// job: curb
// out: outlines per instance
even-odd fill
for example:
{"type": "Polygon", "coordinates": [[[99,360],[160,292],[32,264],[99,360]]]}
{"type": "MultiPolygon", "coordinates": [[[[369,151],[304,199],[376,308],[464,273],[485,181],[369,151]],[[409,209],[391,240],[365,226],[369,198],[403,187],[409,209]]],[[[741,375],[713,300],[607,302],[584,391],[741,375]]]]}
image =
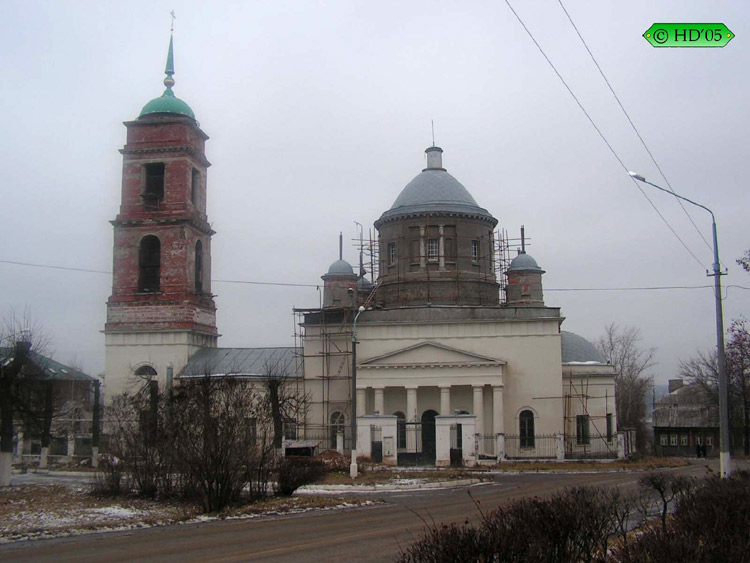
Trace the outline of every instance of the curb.
{"type": "Polygon", "coordinates": [[[416,490],[436,489],[453,488],[474,485],[482,482],[482,479],[459,479],[461,480],[441,481],[400,485],[387,483],[367,485],[309,485],[301,487],[297,490],[297,493],[322,493],[327,492],[331,493],[352,492],[392,492],[416,490]]]}

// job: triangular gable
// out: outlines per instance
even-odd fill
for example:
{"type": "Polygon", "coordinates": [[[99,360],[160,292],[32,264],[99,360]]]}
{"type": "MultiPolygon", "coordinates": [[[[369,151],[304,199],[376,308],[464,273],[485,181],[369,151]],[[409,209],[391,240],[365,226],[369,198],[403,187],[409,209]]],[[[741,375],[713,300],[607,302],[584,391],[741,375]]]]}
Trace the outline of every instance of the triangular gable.
{"type": "Polygon", "coordinates": [[[363,361],[360,365],[361,368],[417,367],[431,366],[435,367],[442,366],[448,367],[461,366],[491,366],[504,365],[505,361],[480,355],[434,342],[428,341],[397,350],[380,356],[363,361]]]}

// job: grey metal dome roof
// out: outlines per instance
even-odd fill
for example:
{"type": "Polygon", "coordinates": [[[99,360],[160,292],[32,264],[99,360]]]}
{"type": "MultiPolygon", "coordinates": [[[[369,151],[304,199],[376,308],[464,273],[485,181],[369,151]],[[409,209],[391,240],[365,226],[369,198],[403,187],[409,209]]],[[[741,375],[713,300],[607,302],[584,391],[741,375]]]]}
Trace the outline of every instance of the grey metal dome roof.
{"type": "Polygon", "coordinates": [[[428,157],[428,166],[410,182],[406,186],[399,195],[389,210],[383,213],[377,223],[390,218],[405,215],[424,213],[457,213],[482,216],[496,224],[497,222],[487,210],[479,206],[466,188],[455,178],[443,168],[440,154],[443,150],[438,147],[431,147],[426,150],[428,157]]]}
{"type": "Polygon", "coordinates": [[[533,257],[523,251],[513,259],[507,271],[534,271],[543,272],[533,257]]]}
{"type": "Polygon", "coordinates": [[[602,354],[596,347],[596,346],[584,338],[576,334],[565,331],[561,331],[561,338],[562,360],[563,364],[573,363],[596,364],[607,364],[606,360],[602,354]]]}
{"type": "Polygon", "coordinates": [[[340,259],[331,264],[326,275],[331,276],[354,276],[353,268],[349,263],[342,259],[340,259]]]}

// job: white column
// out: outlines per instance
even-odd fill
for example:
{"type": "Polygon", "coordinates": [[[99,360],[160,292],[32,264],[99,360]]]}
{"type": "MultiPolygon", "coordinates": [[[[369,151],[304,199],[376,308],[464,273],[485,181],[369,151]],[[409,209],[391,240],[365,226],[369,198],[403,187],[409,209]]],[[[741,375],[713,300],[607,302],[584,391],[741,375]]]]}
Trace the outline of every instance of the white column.
{"type": "Polygon", "coordinates": [[[417,410],[417,387],[407,387],[406,390],[407,395],[407,399],[406,416],[407,422],[414,422],[418,421],[417,410]]]}
{"type": "Polygon", "coordinates": [[[445,270],[445,254],[444,233],[444,226],[439,224],[439,270],[445,270]]]}
{"type": "Polygon", "coordinates": [[[67,457],[71,458],[74,456],[75,444],[75,436],[71,434],[67,436],[67,457]]]}
{"type": "Polygon", "coordinates": [[[420,268],[423,269],[426,267],[425,232],[425,227],[420,225],[420,268]]]}
{"type": "Polygon", "coordinates": [[[440,415],[450,415],[451,411],[450,386],[440,386],[440,415]]]}
{"type": "Polygon", "coordinates": [[[478,434],[483,435],[484,427],[483,398],[483,386],[473,386],[473,406],[474,414],[476,417],[476,421],[475,432],[478,434]]]}
{"type": "Polygon", "coordinates": [[[504,433],[504,422],[503,418],[504,414],[503,407],[503,385],[493,386],[493,434],[500,434],[504,433]]]}
{"type": "Polygon", "coordinates": [[[357,392],[357,413],[356,413],[358,417],[366,415],[366,388],[358,388],[356,392],[357,392]]]}
{"type": "Polygon", "coordinates": [[[374,388],[374,414],[385,415],[384,402],[384,388],[374,388]]]}

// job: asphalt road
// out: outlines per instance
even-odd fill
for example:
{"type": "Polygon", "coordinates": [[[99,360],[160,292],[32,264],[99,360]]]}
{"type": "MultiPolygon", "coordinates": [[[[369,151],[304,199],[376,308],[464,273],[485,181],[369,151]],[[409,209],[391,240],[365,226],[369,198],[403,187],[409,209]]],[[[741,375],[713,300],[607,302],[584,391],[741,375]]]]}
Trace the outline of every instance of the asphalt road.
{"type": "MultiPolygon", "coordinates": [[[[477,502],[482,510],[489,510],[512,499],[532,495],[544,495],[564,487],[580,485],[605,486],[632,486],[642,473],[607,473],[603,474],[501,474],[494,483],[452,489],[415,491],[376,495],[386,501],[385,505],[246,520],[223,521],[94,534],[67,538],[21,542],[0,547],[0,561],[74,561],[78,562],[157,561],[263,561],[270,562],[393,561],[401,549],[421,535],[424,525],[422,520],[440,522],[475,520],[478,515],[477,502]]],[[[696,464],[676,471],[699,477],[704,475],[705,467],[696,464]]]]}

